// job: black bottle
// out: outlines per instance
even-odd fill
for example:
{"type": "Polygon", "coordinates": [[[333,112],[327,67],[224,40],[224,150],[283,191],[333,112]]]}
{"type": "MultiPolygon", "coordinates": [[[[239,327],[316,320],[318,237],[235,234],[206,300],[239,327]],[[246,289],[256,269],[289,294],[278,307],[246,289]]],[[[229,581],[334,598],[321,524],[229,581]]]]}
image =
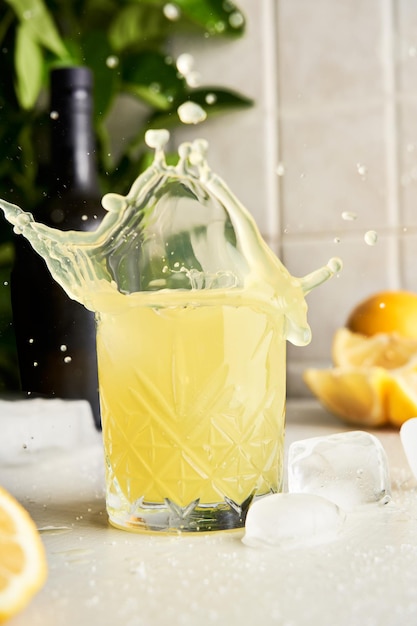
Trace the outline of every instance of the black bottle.
{"type": "MultiPolygon", "coordinates": [[[[22,390],[35,395],[68,399],[87,399],[91,405],[96,425],[100,427],[94,314],[68,297],[64,291],[52,278],[43,260],[22,236],[16,236],[16,258],[11,277],[11,297],[22,390]]],[[[51,70],[50,121],[50,186],[45,202],[33,212],[35,220],[62,230],[94,230],[103,216],[94,149],[94,137],[92,127],[92,74],[85,66],[51,70]]]]}

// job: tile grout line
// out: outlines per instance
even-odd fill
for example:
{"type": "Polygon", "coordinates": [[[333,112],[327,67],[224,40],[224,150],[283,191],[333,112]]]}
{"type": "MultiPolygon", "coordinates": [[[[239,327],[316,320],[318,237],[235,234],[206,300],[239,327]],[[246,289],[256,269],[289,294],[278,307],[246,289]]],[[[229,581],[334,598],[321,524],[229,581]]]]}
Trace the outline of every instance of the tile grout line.
{"type": "MultiPolygon", "coordinates": [[[[382,11],[383,60],[385,96],[385,147],[387,184],[388,220],[390,226],[398,228],[399,222],[400,200],[398,150],[398,113],[396,99],[396,74],[395,51],[395,15],[394,0],[384,0],[382,11]]],[[[394,289],[400,287],[401,280],[399,242],[398,237],[392,237],[390,241],[390,253],[391,261],[388,265],[388,285],[394,289]]]]}
{"type": "Polygon", "coordinates": [[[263,9],[262,16],[263,20],[262,29],[264,34],[263,51],[264,97],[265,104],[264,137],[265,152],[264,152],[266,169],[265,174],[267,205],[266,209],[267,219],[267,230],[266,237],[269,243],[278,244],[278,253],[280,253],[280,233],[282,222],[282,214],[281,199],[279,195],[277,170],[279,150],[279,131],[277,122],[278,102],[278,72],[277,49],[277,0],[263,0],[262,5],[263,9]]]}

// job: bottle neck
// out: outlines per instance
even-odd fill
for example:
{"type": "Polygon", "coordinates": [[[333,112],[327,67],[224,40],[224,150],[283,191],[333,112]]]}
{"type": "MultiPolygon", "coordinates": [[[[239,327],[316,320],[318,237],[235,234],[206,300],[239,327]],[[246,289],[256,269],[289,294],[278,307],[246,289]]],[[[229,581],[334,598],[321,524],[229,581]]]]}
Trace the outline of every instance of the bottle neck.
{"type": "Polygon", "coordinates": [[[97,193],[99,189],[96,161],[94,136],[92,126],[92,101],[90,92],[84,88],[74,88],[71,92],[57,93],[52,92],[51,97],[50,117],[51,125],[51,191],[62,194],[69,193],[97,193]]]}

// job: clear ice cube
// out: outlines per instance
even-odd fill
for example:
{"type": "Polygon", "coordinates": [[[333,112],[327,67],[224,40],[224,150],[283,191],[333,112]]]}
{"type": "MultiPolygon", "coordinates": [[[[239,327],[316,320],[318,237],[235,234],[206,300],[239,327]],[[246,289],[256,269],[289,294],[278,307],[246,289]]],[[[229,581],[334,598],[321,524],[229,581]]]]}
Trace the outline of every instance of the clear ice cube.
{"type": "Polygon", "coordinates": [[[245,533],[242,540],[246,545],[253,547],[260,547],[273,546],[283,548],[305,547],[329,542],[337,538],[345,518],[345,514],[332,502],[320,496],[308,494],[291,493],[281,493],[267,496],[254,502],[248,512],[245,525],[245,533]]]}
{"type": "Polygon", "coordinates": [[[415,478],[417,478],[417,418],[412,418],[404,422],[400,430],[400,436],[402,444],[407,460],[415,478]]]}
{"type": "Polygon", "coordinates": [[[315,494],[327,498],[348,512],[360,505],[378,502],[383,504],[390,500],[391,494],[390,477],[387,456],[378,438],[364,431],[354,431],[322,437],[316,437],[294,442],[290,445],[288,457],[288,491],[293,492],[315,494]]]}

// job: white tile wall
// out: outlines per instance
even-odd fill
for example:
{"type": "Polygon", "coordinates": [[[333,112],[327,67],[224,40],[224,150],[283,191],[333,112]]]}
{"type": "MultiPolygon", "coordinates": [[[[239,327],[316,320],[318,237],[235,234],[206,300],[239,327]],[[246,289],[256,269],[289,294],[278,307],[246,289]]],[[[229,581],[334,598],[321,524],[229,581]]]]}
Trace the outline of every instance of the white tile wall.
{"type": "MultiPolygon", "coordinates": [[[[197,130],[210,141],[210,162],[254,215],[264,236],[294,275],[304,275],[336,254],[342,258],[345,267],[340,275],[308,296],[310,325],[313,331],[313,342],[306,348],[288,347],[288,395],[308,395],[301,378],[302,371],[311,363],[323,366],[329,364],[332,335],[358,301],[375,291],[387,288],[404,288],[417,291],[417,114],[417,1],[410,0],[236,0],[248,19],[247,35],[240,41],[191,47],[205,82],[222,83],[240,90],[256,100],[254,109],[207,122],[197,130]],[[370,228],[378,232],[377,244],[370,246],[365,243],[364,236],[370,228]],[[343,219],[343,212],[355,213],[356,220],[343,219]],[[279,163],[284,174],[276,175],[279,163]]],[[[179,138],[195,136],[196,128],[179,133],[179,138]]]]}

